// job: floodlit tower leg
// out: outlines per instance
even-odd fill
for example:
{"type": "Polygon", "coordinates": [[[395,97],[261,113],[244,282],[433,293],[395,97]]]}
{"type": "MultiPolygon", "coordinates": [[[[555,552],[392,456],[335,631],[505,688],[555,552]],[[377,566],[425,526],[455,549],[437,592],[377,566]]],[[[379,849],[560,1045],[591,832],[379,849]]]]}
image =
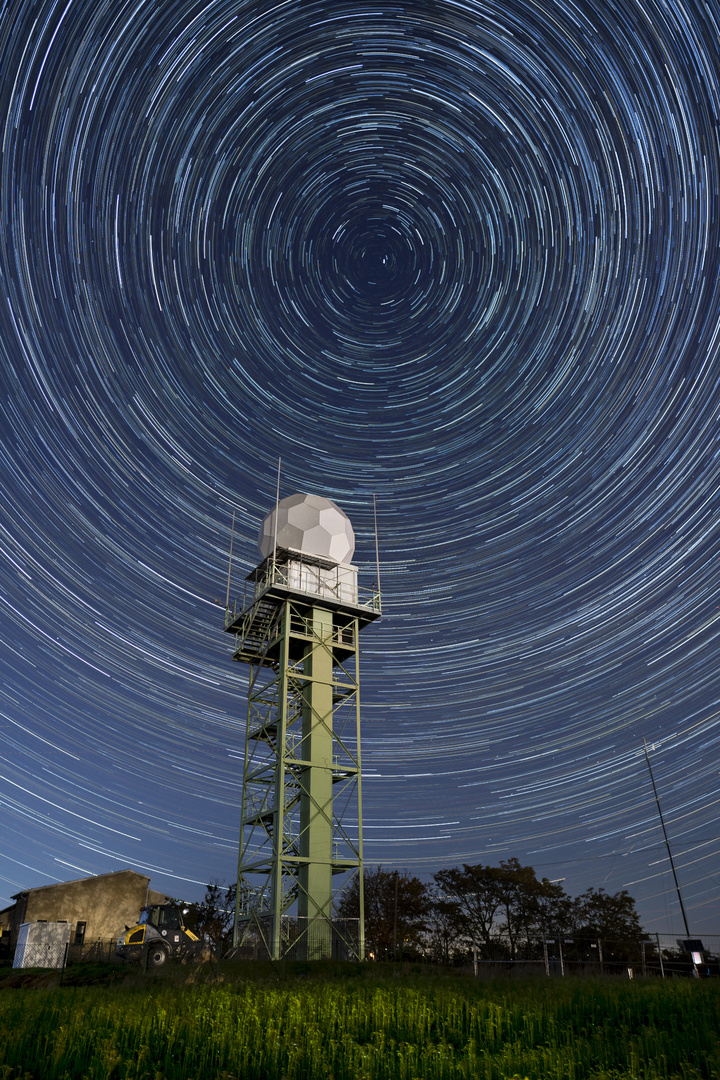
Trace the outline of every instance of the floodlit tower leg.
{"type": "Polygon", "coordinates": [[[275,792],[274,797],[275,812],[273,819],[273,845],[271,889],[272,923],[272,960],[280,959],[282,951],[281,933],[283,906],[283,860],[286,837],[285,833],[286,787],[285,761],[288,720],[288,692],[287,679],[289,644],[289,610],[286,604],[282,622],[281,645],[282,662],[280,670],[277,716],[275,792]]]}
{"type": "Polygon", "coordinates": [[[331,956],[333,821],[332,813],[333,719],[333,670],[332,647],[333,620],[331,611],[315,606],[308,610],[307,619],[311,642],[307,648],[303,665],[304,684],[303,696],[302,758],[306,764],[301,777],[299,850],[300,854],[298,914],[307,927],[307,959],[323,959],[331,956]]]}
{"type": "MultiPolygon", "coordinates": [[[[361,718],[359,689],[355,696],[356,750],[357,778],[357,821],[358,835],[357,846],[359,879],[358,883],[359,915],[358,940],[358,959],[365,960],[365,928],[364,895],[363,840],[362,817],[361,770],[361,737],[360,724],[361,718]]],[[[359,668],[359,652],[356,648],[354,660],[355,664],[355,685],[359,688],[360,673],[359,668]]],[[[359,631],[359,622],[355,619],[354,626],[355,641],[357,642],[359,631]]]]}

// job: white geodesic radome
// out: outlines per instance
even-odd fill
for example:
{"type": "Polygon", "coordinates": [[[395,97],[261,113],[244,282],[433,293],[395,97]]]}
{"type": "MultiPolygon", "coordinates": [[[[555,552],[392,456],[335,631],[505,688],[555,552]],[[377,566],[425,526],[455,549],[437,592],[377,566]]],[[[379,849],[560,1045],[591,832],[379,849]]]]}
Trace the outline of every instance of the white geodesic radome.
{"type": "MultiPolygon", "coordinates": [[[[349,563],[354,553],[355,544],[353,528],[347,515],[330,499],[312,494],[298,493],[281,500],[278,505],[277,546],[312,556],[324,558],[336,563],[349,563]]],[[[275,508],[264,519],[260,530],[258,542],[262,555],[266,557],[272,555],[275,542],[275,508]]]]}

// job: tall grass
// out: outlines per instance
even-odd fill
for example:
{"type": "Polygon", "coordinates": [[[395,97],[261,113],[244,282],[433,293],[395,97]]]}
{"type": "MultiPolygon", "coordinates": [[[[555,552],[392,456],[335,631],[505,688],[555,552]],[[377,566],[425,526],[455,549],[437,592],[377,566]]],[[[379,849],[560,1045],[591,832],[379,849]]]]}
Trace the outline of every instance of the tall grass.
{"type": "Polygon", "coordinates": [[[0,990],[0,1079],[5,1080],[299,1080],[506,1080],[517,1077],[533,1080],[720,1080],[720,986],[714,983],[573,980],[481,983],[468,978],[396,977],[316,978],[311,974],[302,979],[292,975],[275,984],[245,979],[233,983],[177,984],[152,979],[134,986],[30,988],[0,990]]]}

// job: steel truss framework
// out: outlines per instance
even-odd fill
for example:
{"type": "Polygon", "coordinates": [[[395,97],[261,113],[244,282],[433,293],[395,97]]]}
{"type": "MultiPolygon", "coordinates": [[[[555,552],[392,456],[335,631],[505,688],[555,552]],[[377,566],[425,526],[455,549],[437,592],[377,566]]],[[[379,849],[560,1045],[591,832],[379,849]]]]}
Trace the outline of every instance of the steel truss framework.
{"type": "Polygon", "coordinates": [[[255,601],[239,615],[229,611],[226,629],[237,636],[233,658],[250,665],[237,891],[236,946],[249,934],[264,941],[269,957],[277,960],[290,953],[310,960],[337,956],[339,943],[348,955],[364,956],[362,873],[362,824],[358,637],[361,627],[379,615],[379,597],[368,605],[350,604],[288,589],[286,574],[264,564],[266,573],[255,601]],[[336,919],[336,903],[355,876],[359,878],[360,924],[336,919]],[[290,909],[294,912],[292,941],[284,931],[290,909]]]}

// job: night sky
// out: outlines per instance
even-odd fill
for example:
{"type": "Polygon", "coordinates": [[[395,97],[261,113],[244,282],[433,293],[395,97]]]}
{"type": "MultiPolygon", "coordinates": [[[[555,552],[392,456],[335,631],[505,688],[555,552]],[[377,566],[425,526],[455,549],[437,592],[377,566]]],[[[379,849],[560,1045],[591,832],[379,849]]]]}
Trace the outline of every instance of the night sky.
{"type": "Polygon", "coordinates": [[[643,750],[646,738],[693,934],[720,932],[720,549],[720,8],[715,0],[505,0],[182,2],[167,0],[8,0],[0,15],[0,471],[0,754],[0,908],[20,889],[130,867],[151,874],[153,888],[196,900],[208,880],[235,878],[247,670],[231,662],[231,639],[222,632],[232,514],[236,515],[231,596],[258,561],[259,520],[274,505],[279,457],[281,497],[304,490],[332,497],[353,520],[362,585],[376,580],[372,501],[376,495],[384,616],[361,635],[366,862],[429,877],[441,867],[518,857],[575,895],[590,886],[630,890],[649,931],[683,931],[643,750]]]}

